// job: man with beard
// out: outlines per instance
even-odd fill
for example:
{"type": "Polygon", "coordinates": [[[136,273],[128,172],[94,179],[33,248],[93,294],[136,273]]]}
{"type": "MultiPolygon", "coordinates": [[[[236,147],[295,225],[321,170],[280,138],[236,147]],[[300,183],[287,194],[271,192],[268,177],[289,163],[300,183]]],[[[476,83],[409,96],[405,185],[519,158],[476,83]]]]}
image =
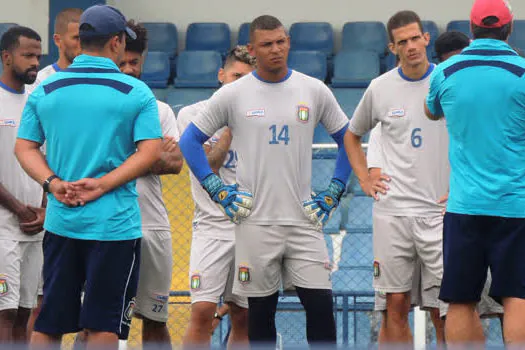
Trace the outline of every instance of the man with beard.
{"type": "Polygon", "coordinates": [[[35,86],[43,81],[52,74],[67,68],[80,53],[79,24],[80,17],[83,11],[78,8],[68,8],[63,10],[56,16],[55,21],[53,40],[59,51],[59,57],[58,61],[44,68],[39,72],[35,86]]]}
{"type": "MultiPolygon", "coordinates": [[[[172,275],[172,247],[170,223],[162,196],[162,185],[159,175],[168,174],[179,174],[183,164],[182,155],[178,147],[179,134],[175,116],[169,105],[157,100],[160,121],[163,138],[161,159],[153,166],[148,174],[137,179],[137,191],[139,195],[139,205],[141,210],[143,237],[141,244],[141,259],[138,286],[134,316],[143,320],[142,337],[142,343],[170,343],[170,336],[166,323],[168,319],[168,301],[172,275]]],[[[136,33],[137,39],[126,42],[126,49],[124,57],[120,64],[120,69],[123,73],[140,79],[147,46],[147,30],[142,26],[129,20],[127,25],[136,33]]]]}
{"type": "Polygon", "coordinates": [[[0,171],[0,343],[23,342],[27,339],[26,329],[31,310],[36,304],[37,289],[43,261],[42,251],[43,225],[46,210],[42,208],[43,192],[39,184],[28,176],[21,167],[15,157],[13,151],[23,109],[29,94],[25,84],[33,84],[37,76],[41,51],[41,38],[35,31],[29,28],[16,26],[9,29],[1,38],[0,47],[3,70],[0,80],[0,158],[3,162],[0,171]]]}

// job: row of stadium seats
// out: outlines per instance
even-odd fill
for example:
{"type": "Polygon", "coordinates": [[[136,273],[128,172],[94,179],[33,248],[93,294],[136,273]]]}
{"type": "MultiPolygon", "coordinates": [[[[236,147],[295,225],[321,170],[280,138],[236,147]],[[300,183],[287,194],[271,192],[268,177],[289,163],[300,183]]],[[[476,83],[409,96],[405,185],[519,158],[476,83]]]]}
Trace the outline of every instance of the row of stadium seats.
{"type": "MultiPolygon", "coordinates": [[[[217,72],[222,65],[222,59],[218,51],[183,51],[177,56],[176,75],[173,85],[178,88],[216,88],[219,84],[217,77],[217,72]]],[[[342,51],[335,56],[333,66],[333,75],[330,80],[333,87],[343,87],[366,88],[372,79],[379,76],[381,63],[377,54],[372,51],[366,50],[362,51],[342,51]]],[[[323,81],[328,78],[328,63],[325,55],[319,51],[291,51],[288,58],[288,63],[291,68],[323,81]]],[[[157,51],[149,51],[145,61],[142,78],[151,88],[166,88],[171,74],[169,57],[166,53],[157,51]]]]}

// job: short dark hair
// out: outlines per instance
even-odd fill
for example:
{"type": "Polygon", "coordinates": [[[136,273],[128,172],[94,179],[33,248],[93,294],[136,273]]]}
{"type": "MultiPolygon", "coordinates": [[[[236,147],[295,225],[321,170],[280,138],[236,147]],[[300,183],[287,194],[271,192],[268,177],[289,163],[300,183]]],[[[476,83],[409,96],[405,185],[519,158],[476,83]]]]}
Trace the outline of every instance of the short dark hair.
{"type": "Polygon", "coordinates": [[[225,59],[224,66],[225,68],[229,65],[235,62],[240,62],[249,65],[256,69],[256,58],[250,55],[245,45],[238,45],[232,49],[228,54],[225,59]]]}
{"type": "Polygon", "coordinates": [[[8,29],[2,36],[0,40],[0,52],[7,51],[11,51],[19,47],[20,43],[19,38],[24,37],[35,40],[41,42],[41,37],[37,32],[30,28],[22,26],[15,26],[8,29]]]}
{"type": "Polygon", "coordinates": [[[147,30],[142,24],[136,23],[132,20],[127,21],[127,26],[133,30],[136,34],[136,39],[134,40],[127,36],[126,37],[126,51],[128,51],[136,53],[143,54],[147,47],[148,38],[147,35],[147,30]]]}
{"type": "Polygon", "coordinates": [[[454,51],[461,50],[470,45],[470,40],[467,35],[461,32],[457,31],[449,31],[441,34],[436,40],[434,46],[435,52],[439,60],[442,61],[443,54],[444,55],[454,51]]]}
{"type": "Polygon", "coordinates": [[[250,37],[250,41],[252,41],[256,30],[274,30],[283,27],[282,23],[276,17],[269,15],[263,15],[256,18],[251,22],[249,31],[250,37]]]}
{"type": "Polygon", "coordinates": [[[54,29],[54,33],[58,34],[62,34],[67,32],[67,27],[69,23],[78,23],[83,12],[83,10],[79,8],[66,8],[57,14],[55,18],[54,29]]]}
{"type": "Polygon", "coordinates": [[[421,20],[419,16],[413,11],[407,10],[406,10],[395,13],[389,20],[387,24],[387,30],[390,42],[394,44],[393,30],[406,26],[413,23],[417,23],[422,33],[424,32],[421,20]]]}
{"type": "MultiPolygon", "coordinates": [[[[512,25],[512,21],[500,27],[494,28],[490,28],[480,27],[471,22],[471,28],[474,39],[481,39],[485,38],[506,41],[511,33],[512,25]]],[[[483,24],[488,26],[493,25],[499,21],[498,17],[493,16],[489,16],[482,20],[483,24]]]]}
{"type": "MultiPolygon", "coordinates": [[[[109,40],[115,36],[119,36],[120,40],[125,40],[125,31],[120,32],[107,35],[95,36],[80,36],[80,43],[82,50],[96,50],[94,51],[102,50],[109,40]]],[[[95,30],[91,25],[87,23],[83,23],[80,27],[80,32],[89,32],[95,30]]]]}

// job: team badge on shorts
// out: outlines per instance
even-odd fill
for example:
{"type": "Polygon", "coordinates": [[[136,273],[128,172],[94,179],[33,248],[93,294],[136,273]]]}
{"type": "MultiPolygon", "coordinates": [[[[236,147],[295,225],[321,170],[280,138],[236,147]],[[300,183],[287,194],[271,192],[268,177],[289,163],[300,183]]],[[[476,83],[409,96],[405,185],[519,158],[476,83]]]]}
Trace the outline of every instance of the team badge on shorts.
{"type": "Polygon", "coordinates": [[[130,322],[131,322],[133,316],[133,312],[136,304],[135,299],[136,298],[132,298],[129,302],[124,314],[125,319],[130,322]]]}
{"type": "Polygon", "coordinates": [[[9,288],[6,276],[2,275],[0,275],[0,296],[3,296],[7,294],[9,290],[9,288]]]}
{"type": "Polygon", "coordinates": [[[308,122],[309,118],[309,107],[305,105],[299,105],[297,106],[298,110],[297,113],[298,119],[299,121],[304,123],[308,122]]]}
{"type": "Polygon", "coordinates": [[[197,273],[195,273],[191,275],[190,280],[190,286],[191,290],[196,291],[200,289],[201,285],[201,275],[197,273]]]}
{"type": "Polygon", "coordinates": [[[251,280],[250,269],[249,267],[244,265],[240,265],[238,271],[238,279],[241,284],[246,284],[250,282],[251,280]]]}
{"type": "Polygon", "coordinates": [[[380,276],[380,263],[378,261],[374,261],[373,266],[373,272],[374,278],[379,278],[380,276]]]}

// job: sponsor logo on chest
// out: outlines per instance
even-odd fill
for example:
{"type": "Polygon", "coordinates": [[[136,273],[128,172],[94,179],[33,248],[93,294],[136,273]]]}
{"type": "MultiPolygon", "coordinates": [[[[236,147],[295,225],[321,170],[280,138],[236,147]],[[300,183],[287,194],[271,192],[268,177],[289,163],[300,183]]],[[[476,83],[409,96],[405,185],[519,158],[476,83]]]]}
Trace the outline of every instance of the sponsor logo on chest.
{"type": "Polygon", "coordinates": [[[17,125],[17,121],[14,119],[0,119],[0,127],[16,127],[17,125]]]}

